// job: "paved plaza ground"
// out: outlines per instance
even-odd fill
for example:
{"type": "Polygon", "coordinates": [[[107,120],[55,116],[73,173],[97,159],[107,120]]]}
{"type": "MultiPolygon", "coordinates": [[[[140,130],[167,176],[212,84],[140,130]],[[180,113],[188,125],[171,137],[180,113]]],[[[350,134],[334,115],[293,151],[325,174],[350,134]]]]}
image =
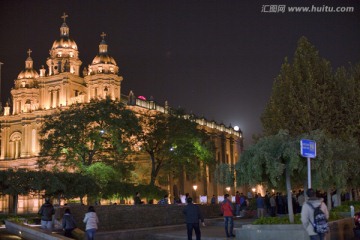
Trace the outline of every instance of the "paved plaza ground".
{"type": "MultiPolygon", "coordinates": [[[[216,240],[229,239],[225,237],[224,225],[223,220],[220,218],[215,221],[211,220],[211,225],[209,224],[204,227],[201,227],[202,238],[200,239],[207,240],[216,240]]],[[[171,230],[164,233],[154,234],[154,237],[151,239],[175,239],[173,240],[180,239],[187,239],[187,235],[185,223],[183,226],[179,226],[178,230],[171,230]]],[[[20,240],[21,238],[17,236],[11,234],[7,232],[5,228],[1,228],[0,231],[0,240],[20,240]]],[[[236,218],[234,222],[234,227],[239,227],[244,224],[250,224],[254,219],[242,219],[236,218]]],[[[193,235],[193,239],[195,239],[195,232],[193,235]]],[[[205,224],[207,221],[205,218],[205,224]]]]}
{"type": "MultiPolygon", "coordinates": [[[[211,223],[204,227],[201,227],[201,231],[202,235],[201,240],[215,240],[236,239],[234,238],[225,238],[224,224],[222,218],[217,219],[209,221],[211,223]]],[[[186,225],[185,227],[185,223],[183,226],[179,225],[179,227],[174,230],[170,230],[165,232],[159,233],[154,233],[151,238],[151,240],[163,240],[167,239],[178,240],[187,240],[186,225]]],[[[17,236],[7,233],[3,227],[0,231],[0,240],[20,240],[21,238],[17,236]]],[[[235,218],[234,225],[235,228],[240,227],[246,224],[251,224],[254,219],[247,219],[235,218]]],[[[356,240],[356,238],[346,239],[349,240],[356,240]]],[[[196,239],[194,232],[193,234],[193,239],[196,239]]],[[[102,235],[99,231],[99,235],[102,235]]],[[[205,218],[205,223],[207,221],[205,218]]],[[[98,236],[101,238],[103,237],[98,236]]]]}

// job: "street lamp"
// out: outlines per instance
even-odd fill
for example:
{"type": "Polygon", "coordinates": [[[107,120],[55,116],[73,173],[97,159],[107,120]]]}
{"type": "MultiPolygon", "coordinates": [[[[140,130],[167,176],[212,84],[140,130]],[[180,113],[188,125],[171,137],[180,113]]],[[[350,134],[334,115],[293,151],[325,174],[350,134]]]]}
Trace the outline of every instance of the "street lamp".
{"type": "Polygon", "coordinates": [[[231,187],[230,189],[230,187],[227,187],[225,188],[227,192],[230,192],[231,187]]]}

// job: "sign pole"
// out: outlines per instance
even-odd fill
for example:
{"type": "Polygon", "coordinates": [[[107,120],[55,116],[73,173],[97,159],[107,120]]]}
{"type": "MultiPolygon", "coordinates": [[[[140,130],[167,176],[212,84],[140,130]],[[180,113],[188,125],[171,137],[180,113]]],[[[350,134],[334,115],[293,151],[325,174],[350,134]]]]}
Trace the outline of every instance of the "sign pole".
{"type": "Polygon", "coordinates": [[[308,170],[307,168],[308,174],[308,189],[312,188],[311,187],[311,164],[309,156],[307,159],[307,166],[308,170]]]}
{"type": "Polygon", "coordinates": [[[308,180],[308,188],[311,188],[311,158],[315,158],[316,156],[316,142],[312,140],[305,139],[301,139],[300,144],[300,153],[302,157],[306,157],[307,158],[307,162],[308,180]]]}

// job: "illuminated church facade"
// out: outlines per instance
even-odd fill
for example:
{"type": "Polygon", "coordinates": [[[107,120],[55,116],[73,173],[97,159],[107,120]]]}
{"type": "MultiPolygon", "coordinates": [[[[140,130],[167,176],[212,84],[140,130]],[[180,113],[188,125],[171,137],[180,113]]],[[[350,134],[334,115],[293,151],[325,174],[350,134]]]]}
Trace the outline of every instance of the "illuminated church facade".
{"type": "MultiPolygon", "coordinates": [[[[63,14],[63,24],[60,28],[60,37],[53,42],[45,65],[38,72],[34,68],[34,63],[31,57],[31,49],[27,51],[28,56],[25,62],[25,67],[19,74],[15,80],[11,91],[12,103],[8,103],[4,108],[3,114],[0,118],[1,127],[0,142],[0,170],[11,168],[15,169],[24,168],[37,170],[37,159],[40,151],[39,134],[44,117],[53,113],[60,108],[65,108],[77,102],[86,103],[95,98],[104,98],[108,96],[113,100],[118,99],[125,103],[131,109],[136,112],[166,112],[169,107],[166,101],[163,107],[151,100],[149,101],[136,97],[132,91],[127,95],[121,95],[121,85],[123,78],[119,74],[119,68],[114,58],[109,55],[104,33],[101,34],[102,39],[99,45],[99,51],[88,66],[82,68],[82,62],[79,57],[78,47],[74,40],[70,37],[69,28],[66,22],[67,15],[63,14]]],[[[200,118],[196,120],[200,128],[204,129],[211,135],[216,147],[215,158],[220,163],[235,164],[241,154],[243,146],[242,132],[220,124],[200,118]]],[[[197,191],[199,195],[204,194],[208,196],[224,194],[224,186],[220,186],[211,178],[212,173],[207,170],[205,183],[186,182],[184,192],[191,192],[194,184],[198,186],[197,191]]],[[[177,182],[172,182],[168,188],[171,195],[175,190],[177,182]]]]}

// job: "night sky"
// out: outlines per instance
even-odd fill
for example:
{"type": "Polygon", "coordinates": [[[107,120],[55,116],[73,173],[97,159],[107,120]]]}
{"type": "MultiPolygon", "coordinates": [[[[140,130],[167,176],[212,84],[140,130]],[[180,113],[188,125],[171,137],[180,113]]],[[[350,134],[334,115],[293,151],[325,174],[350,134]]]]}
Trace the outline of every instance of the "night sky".
{"type": "Polygon", "coordinates": [[[171,107],[184,107],[186,111],[226,125],[239,126],[244,133],[246,146],[251,143],[252,135],[261,133],[260,116],[270,96],[273,80],[278,74],[285,57],[292,58],[298,39],[305,35],[319,51],[321,56],[329,60],[334,68],[360,61],[360,0],[342,1],[301,0],[293,1],[275,0],[271,1],[235,0],[143,0],[104,0],[100,1],[84,0],[41,1],[37,0],[0,0],[0,62],[4,63],[2,70],[1,96],[3,104],[10,94],[10,90],[17,76],[24,68],[28,49],[31,49],[35,69],[39,72],[40,65],[45,65],[52,44],[60,35],[59,29],[62,23],[61,15],[65,12],[69,15],[66,22],[70,29],[70,36],[77,44],[83,66],[87,66],[98,53],[101,32],[105,32],[110,55],[114,57],[124,78],[122,85],[122,94],[128,94],[132,89],[136,96],[142,95],[148,98],[152,96],[162,106],[167,99],[171,107]],[[354,13],[291,13],[287,11],[275,13],[269,10],[280,5],[303,7],[313,6],[346,7],[354,7],[354,13]]]}

